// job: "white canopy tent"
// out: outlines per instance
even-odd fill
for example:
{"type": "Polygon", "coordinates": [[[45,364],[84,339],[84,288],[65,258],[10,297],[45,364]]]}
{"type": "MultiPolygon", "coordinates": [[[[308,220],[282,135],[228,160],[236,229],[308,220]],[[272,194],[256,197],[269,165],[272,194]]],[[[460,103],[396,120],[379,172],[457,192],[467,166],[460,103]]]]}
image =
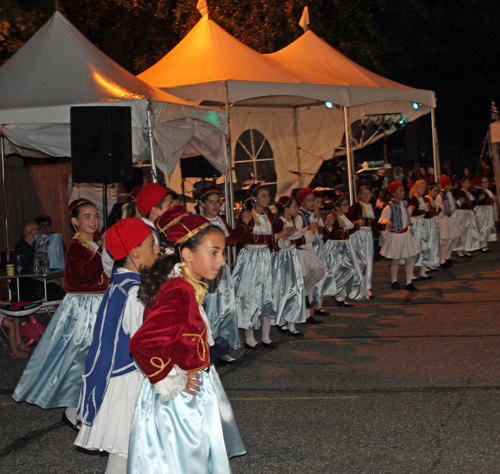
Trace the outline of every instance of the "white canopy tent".
{"type": "Polygon", "coordinates": [[[71,157],[70,128],[70,107],[75,106],[129,106],[132,111],[132,140],[133,158],[135,162],[151,158],[163,172],[170,173],[169,163],[175,163],[183,155],[194,155],[203,154],[220,172],[225,173],[228,168],[226,141],[226,122],[224,113],[192,104],[146,84],[114,62],[90,42],[57,11],[46,24],[16,53],[0,69],[0,130],[2,141],[2,170],[5,171],[5,155],[14,151],[22,156],[43,157],[71,157]]]}
{"type": "MultiPolygon", "coordinates": [[[[176,47],[157,63],[138,76],[146,82],[184,99],[200,103],[207,101],[215,102],[225,109],[230,127],[232,156],[234,160],[237,147],[246,147],[241,139],[245,131],[256,130],[263,134],[273,153],[277,179],[277,195],[289,194],[293,188],[307,185],[324,160],[332,158],[335,149],[341,146],[342,136],[351,134],[348,125],[370,114],[404,114],[405,121],[412,121],[435,107],[434,92],[414,89],[383,78],[360,67],[342,55],[310,31],[281,51],[268,55],[261,55],[237,40],[212,21],[206,13],[202,18],[176,47]],[[339,106],[329,109],[324,106],[326,101],[339,106]],[[411,107],[413,103],[419,104],[418,111],[411,107]]],[[[261,158],[248,150],[255,163],[261,158]]],[[[233,161],[238,176],[238,161],[233,161]]]]}

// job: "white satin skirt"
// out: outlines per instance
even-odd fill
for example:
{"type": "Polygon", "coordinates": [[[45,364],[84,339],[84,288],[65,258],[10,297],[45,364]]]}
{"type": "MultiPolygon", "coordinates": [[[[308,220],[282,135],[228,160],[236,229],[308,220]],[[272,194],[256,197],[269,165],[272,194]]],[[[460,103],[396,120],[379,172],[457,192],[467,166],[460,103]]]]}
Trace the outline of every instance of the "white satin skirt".
{"type": "Polygon", "coordinates": [[[205,296],[203,304],[210,326],[213,336],[219,336],[227,340],[231,348],[235,350],[239,349],[239,340],[237,314],[235,297],[230,270],[228,265],[224,265],[215,279],[207,282],[209,286],[208,292],[205,296]]]}
{"type": "Polygon", "coordinates": [[[250,328],[259,329],[265,317],[275,320],[276,314],[276,308],[273,298],[272,263],[270,249],[266,246],[247,246],[239,253],[232,277],[233,286],[236,300],[236,309],[239,328],[246,329],[250,328]]]}
{"type": "Polygon", "coordinates": [[[368,290],[370,290],[372,286],[372,277],[374,257],[374,248],[373,233],[371,227],[361,227],[356,233],[351,236],[353,250],[362,274],[368,290]]]}
{"type": "Polygon", "coordinates": [[[425,266],[423,262],[424,262],[425,258],[429,251],[430,239],[430,227],[429,220],[422,217],[418,217],[413,219],[413,225],[410,227],[410,231],[414,238],[416,243],[419,248],[419,252],[414,258],[414,266],[425,266]]]}
{"type": "MultiPolygon", "coordinates": [[[[326,267],[326,259],[325,244],[321,236],[319,243],[316,245],[314,247],[318,260],[326,267]]],[[[313,294],[312,303],[315,304],[321,303],[322,295],[322,289],[324,280],[324,276],[322,279],[318,281],[313,290],[313,294]]]]}
{"type": "Polygon", "coordinates": [[[496,233],[495,221],[494,216],[494,205],[485,205],[483,206],[476,206],[474,210],[476,214],[476,220],[481,239],[479,239],[483,242],[491,242],[497,240],[496,233]]]}
{"type": "Polygon", "coordinates": [[[343,241],[328,240],[325,249],[327,256],[327,268],[322,291],[324,296],[343,297],[347,297],[354,300],[361,300],[368,299],[368,290],[364,279],[353,250],[351,240],[343,241]]]}
{"type": "Polygon", "coordinates": [[[428,219],[424,219],[428,222],[429,232],[429,243],[428,248],[426,252],[424,252],[424,256],[422,264],[428,268],[438,267],[440,263],[440,237],[438,217],[428,219]]]}
{"type": "Polygon", "coordinates": [[[198,372],[202,383],[200,392],[195,396],[182,391],[171,401],[161,402],[149,380],[144,381],[137,402],[131,428],[127,474],[232,474],[229,458],[245,454],[245,449],[236,424],[231,406],[213,366],[208,371],[198,372]]]}
{"type": "Polygon", "coordinates": [[[461,235],[457,244],[454,250],[457,251],[464,251],[469,252],[477,250],[480,248],[481,235],[477,224],[475,211],[471,210],[457,210],[453,215],[461,230],[461,235]]]}
{"type": "Polygon", "coordinates": [[[280,324],[284,321],[294,323],[305,323],[306,317],[304,282],[300,264],[297,255],[297,249],[293,249],[281,250],[272,254],[273,297],[276,308],[276,317],[272,324],[280,324]]]}

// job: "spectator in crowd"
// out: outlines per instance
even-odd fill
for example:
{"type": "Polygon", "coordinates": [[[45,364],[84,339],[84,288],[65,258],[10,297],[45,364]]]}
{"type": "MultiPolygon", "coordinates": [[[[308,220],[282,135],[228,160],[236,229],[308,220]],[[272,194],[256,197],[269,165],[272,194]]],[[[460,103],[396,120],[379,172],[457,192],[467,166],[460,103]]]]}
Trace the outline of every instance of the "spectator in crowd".
{"type": "Polygon", "coordinates": [[[35,247],[36,237],[40,232],[41,228],[36,222],[32,221],[28,221],[23,224],[22,229],[22,235],[16,245],[14,249],[14,255],[17,256],[17,255],[21,256],[21,260],[23,268],[29,268],[33,266],[33,264],[35,253],[35,247]]]}
{"type": "Polygon", "coordinates": [[[35,220],[36,224],[40,227],[39,233],[41,234],[48,235],[52,234],[52,221],[51,217],[45,214],[38,216],[35,220]]]}

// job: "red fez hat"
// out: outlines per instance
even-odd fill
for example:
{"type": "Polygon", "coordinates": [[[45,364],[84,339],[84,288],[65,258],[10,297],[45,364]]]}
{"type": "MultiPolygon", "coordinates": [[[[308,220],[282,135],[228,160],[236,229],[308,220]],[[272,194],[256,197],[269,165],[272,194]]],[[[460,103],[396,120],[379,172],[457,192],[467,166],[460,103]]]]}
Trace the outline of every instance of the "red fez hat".
{"type": "Polygon", "coordinates": [[[440,187],[443,188],[448,185],[452,183],[452,181],[448,176],[444,175],[440,178],[439,183],[440,187]]]}
{"type": "Polygon", "coordinates": [[[202,188],[201,189],[199,193],[200,196],[200,200],[204,196],[211,193],[216,193],[220,195],[222,195],[222,193],[220,189],[217,185],[210,185],[202,188]]]}
{"type": "Polygon", "coordinates": [[[195,235],[200,231],[210,225],[210,222],[203,216],[192,214],[182,218],[168,230],[167,239],[168,241],[175,242],[175,244],[182,244],[195,235]]]}
{"type": "Polygon", "coordinates": [[[324,198],[324,194],[321,191],[315,190],[313,192],[314,197],[317,198],[324,198]]]}
{"type": "Polygon", "coordinates": [[[107,231],[105,244],[114,261],[119,260],[127,256],[131,251],[135,247],[142,243],[152,231],[151,227],[150,227],[141,220],[133,217],[122,219],[115,224],[107,231]]]}
{"type": "Polygon", "coordinates": [[[275,207],[277,207],[279,209],[285,206],[290,200],[291,199],[290,196],[281,196],[275,203],[275,207]]]}
{"type": "Polygon", "coordinates": [[[306,197],[311,194],[314,194],[312,190],[313,189],[311,189],[307,187],[300,190],[297,194],[297,199],[300,205],[301,204],[302,204],[306,197]]]}
{"type": "Polygon", "coordinates": [[[142,189],[144,187],[140,186],[135,186],[131,191],[128,196],[127,195],[126,202],[128,202],[135,201],[137,196],[142,189]]]}
{"type": "Polygon", "coordinates": [[[84,198],[80,198],[71,202],[68,207],[68,209],[70,213],[77,207],[84,204],[89,204],[95,206],[89,199],[84,198]]]}
{"type": "Polygon", "coordinates": [[[400,182],[396,180],[394,180],[388,185],[387,189],[390,194],[393,195],[399,187],[404,187],[404,185],[400,182]]]}
{"type": "Polygon", "coordinates": [[[253,183],[248,189],[247,194],[248,192],[248,197],[251,197],[260,187],[264,186],[264,183],[260,183],[256,182],[258,183],[253,183]]]}
{"type": "Polygon", "coordinates": [[[178,222],[182,218],[190,215],[184,205],[175,205],[170,208],[166,211],[159,217],[155,221],[155,225],[158,230],[166,235],[169,228],[178,222]]]}
{"type": "Polygon", "coordinates": [[[168,189],[156,183],[147,183],[137,195],[136,198],[137,206],[142,215],[146,216],[150,213],[151,209],[155,206],[167,195],[168,189]]]}

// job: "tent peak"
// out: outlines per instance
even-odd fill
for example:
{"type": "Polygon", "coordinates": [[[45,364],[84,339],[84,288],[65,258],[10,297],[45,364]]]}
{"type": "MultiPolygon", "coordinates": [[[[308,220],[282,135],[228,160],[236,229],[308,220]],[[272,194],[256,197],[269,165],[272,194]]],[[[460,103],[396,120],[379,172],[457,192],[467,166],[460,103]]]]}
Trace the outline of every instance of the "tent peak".
{"type": "Polygon", "coordinates": [[[206,0],[198,0],[197,5],[196,7],[203,19],[209,19],[209,12],[207,2],[206,0]]]}
{"type": "Polygon", "coordinates": [[[301,17],[298,24],[301,26],[305,33],[311,29],[310,27],[310,23],[308,6],[305,6],[301,17]]]}

